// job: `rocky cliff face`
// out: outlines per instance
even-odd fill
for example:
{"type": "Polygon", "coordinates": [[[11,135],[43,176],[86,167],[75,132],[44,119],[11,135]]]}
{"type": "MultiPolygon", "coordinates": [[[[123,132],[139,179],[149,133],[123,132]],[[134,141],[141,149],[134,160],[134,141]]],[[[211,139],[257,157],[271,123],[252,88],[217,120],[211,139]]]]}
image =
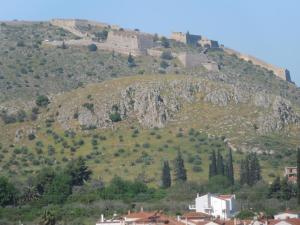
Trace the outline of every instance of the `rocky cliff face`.
{"type": "Polygon", "coordinates": [[[187,78],[186,80],[176,80],[169,83],[167,82],[160,82],[158,81],[145,84],[146,83],[135,83],[127,86],[116,93],[112,93],[113,98],[108,97],[89,103],[94,106],[88,108],[85,104],[79,105],[74,103],[73,107],[69,108],[69,104],[61,107],[59,110],[58,120],[64,128],[70,128],[72,121],[77,120],[80,126],[84,128],[104,128],[113,126],[113,122],[112,116],[119,117],[119,120],[125,120],[128,118],[133,118],[138,120],[140,124],[146,127],[164,127],[167,122],[180,110],[183,102],[193,102],[196,94],[205,89],[200,81],[196,82],[187,78]],[[77,115],[75,117],[71,115],[77,115]]]}
{"type": "Polygon", "coordinates": [[[69,104],[63,104],[58,110],[58,115],[57,119],[62,126],[66,129],[72,128],[78,124],[83,129],[112,127],[115,123],[129,119],[137,120],[143,127],[163,127],[180,111],[184,104],[191,104],[203,101],[219,107],[227,107],[230,105],[236,105],[249,104],[253,106],[253,110],[259,110],[260,116],[255,119],[250,120],[256,128],[258,133],[263,134],[275,131],[280,131],[292,124],[298,124],[299,117],[288,100],[278,96],[274,96],[264,91],[257,92],[251,89],[243,88],[237,85],[227,85],[215,83],[210,83],[203,79],[196,79],[186,78],[184,79],[176,79],[168,81],[164,80],[159,80],[148,82],[134,82],[112,91],[104,96],[98,97],[92,100],[88,103],[78,102],[74,99],[70,99],[69,104]]]}

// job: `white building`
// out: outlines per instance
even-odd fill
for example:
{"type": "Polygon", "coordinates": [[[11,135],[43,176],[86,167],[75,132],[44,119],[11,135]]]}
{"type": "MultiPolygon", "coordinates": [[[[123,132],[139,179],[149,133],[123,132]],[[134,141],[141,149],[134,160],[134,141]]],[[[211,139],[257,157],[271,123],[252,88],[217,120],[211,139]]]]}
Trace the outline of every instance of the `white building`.
{"type": "Polygon", "coordinates": [[[287,210],[287,211],[279,213],[275,215],[274,214],[274,219],[277,220],[284,220],[292,218],[300,218],[300,212],[298,212],[287,210]]]}
{"type": "Polygon", "coordinates": [[[235,215],[236,211],[236,202],[235,195],[218,195],[209,193],[200,197],[198,193],[195,201],[195,205],[190,205],[189,208],[190,210],[194,210],[197,212],[202,212],[217,218],[218,217],[221,219],[226,220],[231,218],[235,215]]]}

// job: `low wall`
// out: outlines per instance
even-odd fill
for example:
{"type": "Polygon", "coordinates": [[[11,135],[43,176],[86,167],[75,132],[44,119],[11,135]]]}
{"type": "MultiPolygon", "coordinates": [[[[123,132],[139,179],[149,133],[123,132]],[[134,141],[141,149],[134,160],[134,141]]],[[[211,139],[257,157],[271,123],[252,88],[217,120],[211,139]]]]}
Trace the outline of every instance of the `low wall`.
{"type": "Polygon", "coordinates": [[[261,66],[261,67],[271,71],[278,77],[284,80],[291,82],[290,74],[288,70],[284,68],[281,68],[263,61],[252,56],[251,55],[243,54],[232,49],[223,47],[222,49],[227,53],[231,55],[235,55],[239,58],[246,61],[251,61],[254,65],[261,66]]]}

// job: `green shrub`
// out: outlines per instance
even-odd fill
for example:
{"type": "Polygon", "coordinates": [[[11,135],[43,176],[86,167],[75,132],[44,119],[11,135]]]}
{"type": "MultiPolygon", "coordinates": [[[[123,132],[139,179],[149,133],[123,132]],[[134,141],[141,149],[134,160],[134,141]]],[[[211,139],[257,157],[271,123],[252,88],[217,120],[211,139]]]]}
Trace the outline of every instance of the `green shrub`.
{"type": "Polygon", "coordinates": [[[97,46],[95,44],[91,44],[89,45],[88,46],[88,50],[92,52],[97,51],[97,46]]]}
{"type": "Polygon", "coordinates": [[[164,51],[161,55],[161,59],[168,60],[172,60],[173,58],[172,53],[169,51],[164,51]]]}
{"type": "Polygon", "coordinates": [[[36,105],[42,107],[46,107],[50,102],[48,97],[44,95],[39,95],[36,100],[36,105]]]}

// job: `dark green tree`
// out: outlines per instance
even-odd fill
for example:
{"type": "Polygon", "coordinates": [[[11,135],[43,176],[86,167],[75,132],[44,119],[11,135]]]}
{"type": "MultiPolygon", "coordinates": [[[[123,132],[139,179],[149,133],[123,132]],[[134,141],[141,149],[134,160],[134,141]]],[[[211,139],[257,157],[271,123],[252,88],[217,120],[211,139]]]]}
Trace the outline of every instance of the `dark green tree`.
{"type": "Polygon", "coordinates": [[[0,204],[1,206],[5,206],[14,204],[17,197],[17,191],[13,184],[9,182],[7,178],[3,177],[0,177],[0,204]]]}
{"type": "Polygon", "coordinates": [[[136,66],[135,61],[132,55],[130,54],[132,53],[129,53],[128,58],[127,60],[128,64],[129,67],[133,67],[136,66]]]}
{"type": "Polygon", "coordinates": [[[223,157],[220,151],[221,150],[218,150],[217,155],[217,174],[220,175],[224,176],[224,166],[223,157]]]}
{"type": "Polygon", "coordinates": [[[281,195],[280,198],[285,201],[287,201],[291,199],[292,195],[292,187],[290,183],[289,183],[287,178],[285,177],[281,182],[280,187],[281,191],[281,195]]]}
{"type": "Polygon", "coordinates": [[[281,183],[279,175],[278,177],[276,177],[270,186],[269,189],[268,197],[271,198],[278,198],[278,194],[279,194],[281,187],[281,183]]]}
{"type": "Polygon", "coordinates": [[[258,182],[260,179],[261,181],[261,171],[259,161],[257,157],[256,153],[249,153],[245,158],[245,159],[241,161],[240,172],[240,182],[242,185],[245,184],[252,186],[258,182]]]}
{"type": "Polygon", "coordinates": [[[42,107],[46,107],[50,102],[48,97],[44,95],[39,95],[36,100],[36,105],[42,107]]]}
{"type": "Polygon", "coordinates": [[[92,52],[97,51],[97,49],[98,49],[96,44],[92,44],[88,45],[88,50],[92,52]]]}
{"type": "Polygon", "coordinates": [[[242,160],[241,159],[240,168],[240,183],[241,185],[248,184],[249,168],[248,164],[248,160],[246,159],[242,160]]]}
{"type": "Polygon", "coordinates": [[[211,162],[209,166],[209,178],[210,178],[217,175],[217,163],[215,151],[213,150],[210,157],[211,162]]]}
{"type": "Polygon", "coordinates": [[[36,188],[38,193],[41,195],[45,192],[46,187],[50,185],[55,176],[55,173],[53,169],[49,167],[45,168],[42,168],[44,169],[40,170],[34,181],[34,185],[36,188]]]}
{"type": "Polygon", "coordinates": [[[71,184],[74,186],[79,185],[83,185],[83,183],[89,179],[92,172],[91,171],[86,164],[85,160],[81,157],[78,158],[78,159],[70,161],[67,166],[66,172],[71,176],[71,184]]]}
{"type": "Polygon", "coordinates": [[[232,151],[233,150],[229,149],[229,152],[227,156],[226,170],[227,172],[226,171],[226,176],[227,176],[232,186],[233,184],[234,186],[234,173],[233,162],[232,151]]]}
{"type": "Polygon", "coordinates": [[[261,170],[258,158],[256,153],[250,153],[248,161],[249,161],[249,177],[248,184],[251,186],[255,184],[260,180],[261,180],[261,170]]]}
{"type": "Polygon", "coordinates": [[[184,164],[184,160],[183,159],[180,151],[178,151],[177,156],[174,161],[175,180],[178,181],[183,181],[183,182],[187,180],[187,176],[186,171],[184,164]]]}
{"type": "Polygon", "coordinates": [[[63,173],[58,173],[60,174],[56,174],[51,183],[49,186],[47,186],[43,196],[45,201],[48,203],[59,204],[60,204],[64,203],[67,198],[71,193],[72,189],[72,178],[69,174],[63,173]]]}
{"type": "MultiPolygon", "coordinates": [[[[297,173],[299,177],[300,175],[300,148],[298,148],[297,151],[297,173]]],[[[300,179],[297,178],[297,200],[299,206],[300,204],[300,179]]]]}
{"type": "Polygon", "coordinates": [[[168,39],[166,37],[162,37],[161,40],[161,45],[165,48],[169,48],[170,47],[170,43],[168,39]]]}
{"type": "Polygon", "coordinates": [[[105,41],[106,40],[108,35],[108,31],[105,29],[99,32],[96,32],[95,35],[97,37],[98,41],[105,41]]]}
{"type": "Polygon", "coordinates": [[[171,185],[171,177],[169,163],[168,161],[164,161],[162,171],[162,187],[165,188],[169,188],[171,185]]]}

